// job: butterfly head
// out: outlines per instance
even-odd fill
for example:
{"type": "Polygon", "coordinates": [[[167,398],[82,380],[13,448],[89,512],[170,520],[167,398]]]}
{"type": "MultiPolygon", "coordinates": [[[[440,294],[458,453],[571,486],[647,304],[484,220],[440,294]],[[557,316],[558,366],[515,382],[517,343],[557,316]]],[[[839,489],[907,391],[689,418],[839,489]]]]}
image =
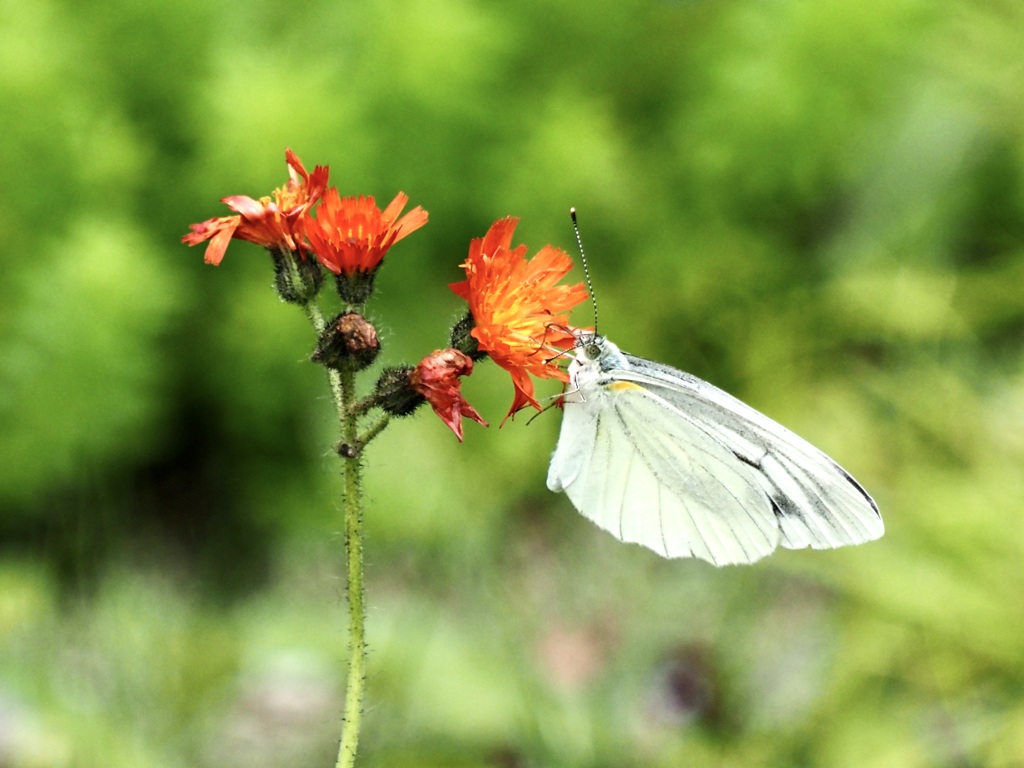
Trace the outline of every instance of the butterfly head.
{"type": "Polygon", "coordinates": [[[576,357],[582,361],[592,362],[600,358],[607,343],[604,337],[599,335],[594,331],[579,329],[574,329],[573,332],[576,338],[575,345],[576,357]]]}
{"type": "Polygon", "coordinates": [[[576,341],[575,348],[576,352],[575,363],[579,366],[605,371],[627,367],[624,356],[615,344],[594,332],[575,329],[576,341]]]}

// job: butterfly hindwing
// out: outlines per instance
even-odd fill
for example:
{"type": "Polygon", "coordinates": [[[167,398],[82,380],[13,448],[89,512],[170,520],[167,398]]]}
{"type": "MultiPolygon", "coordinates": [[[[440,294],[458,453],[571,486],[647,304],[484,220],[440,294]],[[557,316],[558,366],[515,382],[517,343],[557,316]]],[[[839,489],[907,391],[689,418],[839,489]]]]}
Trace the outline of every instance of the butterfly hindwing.
{"type": "Polygon", "coordinates": [[[559,445],[552,460],[548,485],[553,490],[564,490],[576,507],[588,518],[623,541],[639,543],[667,557],[694,556],[718,564],[754,562],[774,550],[779,536],[770,501],[748,468],[692,422],[689,416],[651,391],[638,386],[618,386],[589,402],[567,402],[559,445]]]}
{"type": "Polygon", "coordinates": [[[654,392],[686,413],[711,437],[731,451],[737,459],[754,467],[759,482],[773,502],[782,534],[781,545],[790,548],[831,548],[874,540],[883,534],[884,528],[877,506],[860,484],[832,459],[796,434],[725,392],[689,374],[639,358],[627,356],[631,368],[621,372],[620,376],[654,392]]]}

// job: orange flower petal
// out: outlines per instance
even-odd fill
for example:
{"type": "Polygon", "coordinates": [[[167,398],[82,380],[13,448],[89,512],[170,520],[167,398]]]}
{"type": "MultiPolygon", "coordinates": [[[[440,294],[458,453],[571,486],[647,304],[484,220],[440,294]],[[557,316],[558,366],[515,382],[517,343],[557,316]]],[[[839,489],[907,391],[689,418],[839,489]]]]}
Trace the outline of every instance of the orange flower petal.
{"type": "Polygon", "coordinates": [[[208,220],[191,226],[192,232],[183,236],[182,241],[191,246],[211,239],[205,255],[205,262],[216,265],[222,261],[228,242],[232,239],[245,240],[266,247],[295,252],[303,257],[306,249],[301,232],[302,219],[323,194],[328,180],[329,169],[325,166],[316,166],[312,174],[308,173],[299,159],[290,149],[286,149],[286,161],[289,167],[289,181],[273,192],[273,197],[263,197],[257,200],[243,195],[225,197],[221,200],[239,215],[208,220]]]}
{"type": "Polygon", "coordinates": [[[400,192],[383,212],[378,209],[372,196],[342,197],[333,186],[324,193],[315,218],[308,216],[304,223],[305,234],[316,257],[323,265],[336,274],[350,274],[356,272],[372,272],[377,268],[391,246],[426,223],[429,215],[419,206],[395,221],[409,198],[400,192]]]}
{"type": "Polygon", "coordinates": [[[233,237],[242,220],[242,216],[230,216],[210,219],[190,226],[192,231],[181,239],[190,246],[209,240],[209,244],[204,255],[205,262],[216,266],[221,262],[229,242],[233,237]]]}
{"type": "Polygon", "coordinates": [[[541,249],[533,259],[526,260],[527,246],[510,247],[518,218],[508,217],[495,222],[484,237],[471,242],[468,256],[463,265],[468,279],[450,286],[455,293],[467,301],[475,324],[472,334],[481,348],[513,376],[514,399],[506,419],[524,407],[531,406],[539,410],[540,406],[534,395],[532,376],[567,381],[567,377],[552,356],[575,345],[575,338],[568,328],[569,310],[589,297],[583,284],[564,286],[557,284],[572,268],[571,258],[562,251],[549,245],[541,249]]]}

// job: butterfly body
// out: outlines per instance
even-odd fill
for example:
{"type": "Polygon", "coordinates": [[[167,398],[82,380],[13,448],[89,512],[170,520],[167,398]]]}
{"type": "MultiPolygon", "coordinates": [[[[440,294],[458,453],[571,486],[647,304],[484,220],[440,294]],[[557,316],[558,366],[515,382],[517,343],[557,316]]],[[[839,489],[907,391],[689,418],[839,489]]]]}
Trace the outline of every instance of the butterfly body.
{"type": "Polygon", "coordinates": [[[858,482],[828,456],[786,428],[709,383],[674,368],[624,353],[603,337],[577,331],[577,351],[571,363],[560,437],[551,461],[547,482],[551,491],[563,491],[582,514],[623,541],[641,544],[666,557],[697,557],[718,565],[755,562],[779,547],[823,549],[861,543],[880,537],[885,530],[876,504],[858,482]]]}

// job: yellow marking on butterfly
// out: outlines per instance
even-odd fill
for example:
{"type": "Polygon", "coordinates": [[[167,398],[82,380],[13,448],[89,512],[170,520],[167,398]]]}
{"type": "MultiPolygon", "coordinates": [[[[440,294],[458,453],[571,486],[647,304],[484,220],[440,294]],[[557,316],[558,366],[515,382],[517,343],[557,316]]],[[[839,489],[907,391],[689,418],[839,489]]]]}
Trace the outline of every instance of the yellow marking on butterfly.
{"type": "Polygon", "coordinates": [[[641,392],[644,388],[636,383],[625,381],[617,381],[607,386],[609,390],[615,392],[620,392],[632,389],[641,390],[641,392]]]}

